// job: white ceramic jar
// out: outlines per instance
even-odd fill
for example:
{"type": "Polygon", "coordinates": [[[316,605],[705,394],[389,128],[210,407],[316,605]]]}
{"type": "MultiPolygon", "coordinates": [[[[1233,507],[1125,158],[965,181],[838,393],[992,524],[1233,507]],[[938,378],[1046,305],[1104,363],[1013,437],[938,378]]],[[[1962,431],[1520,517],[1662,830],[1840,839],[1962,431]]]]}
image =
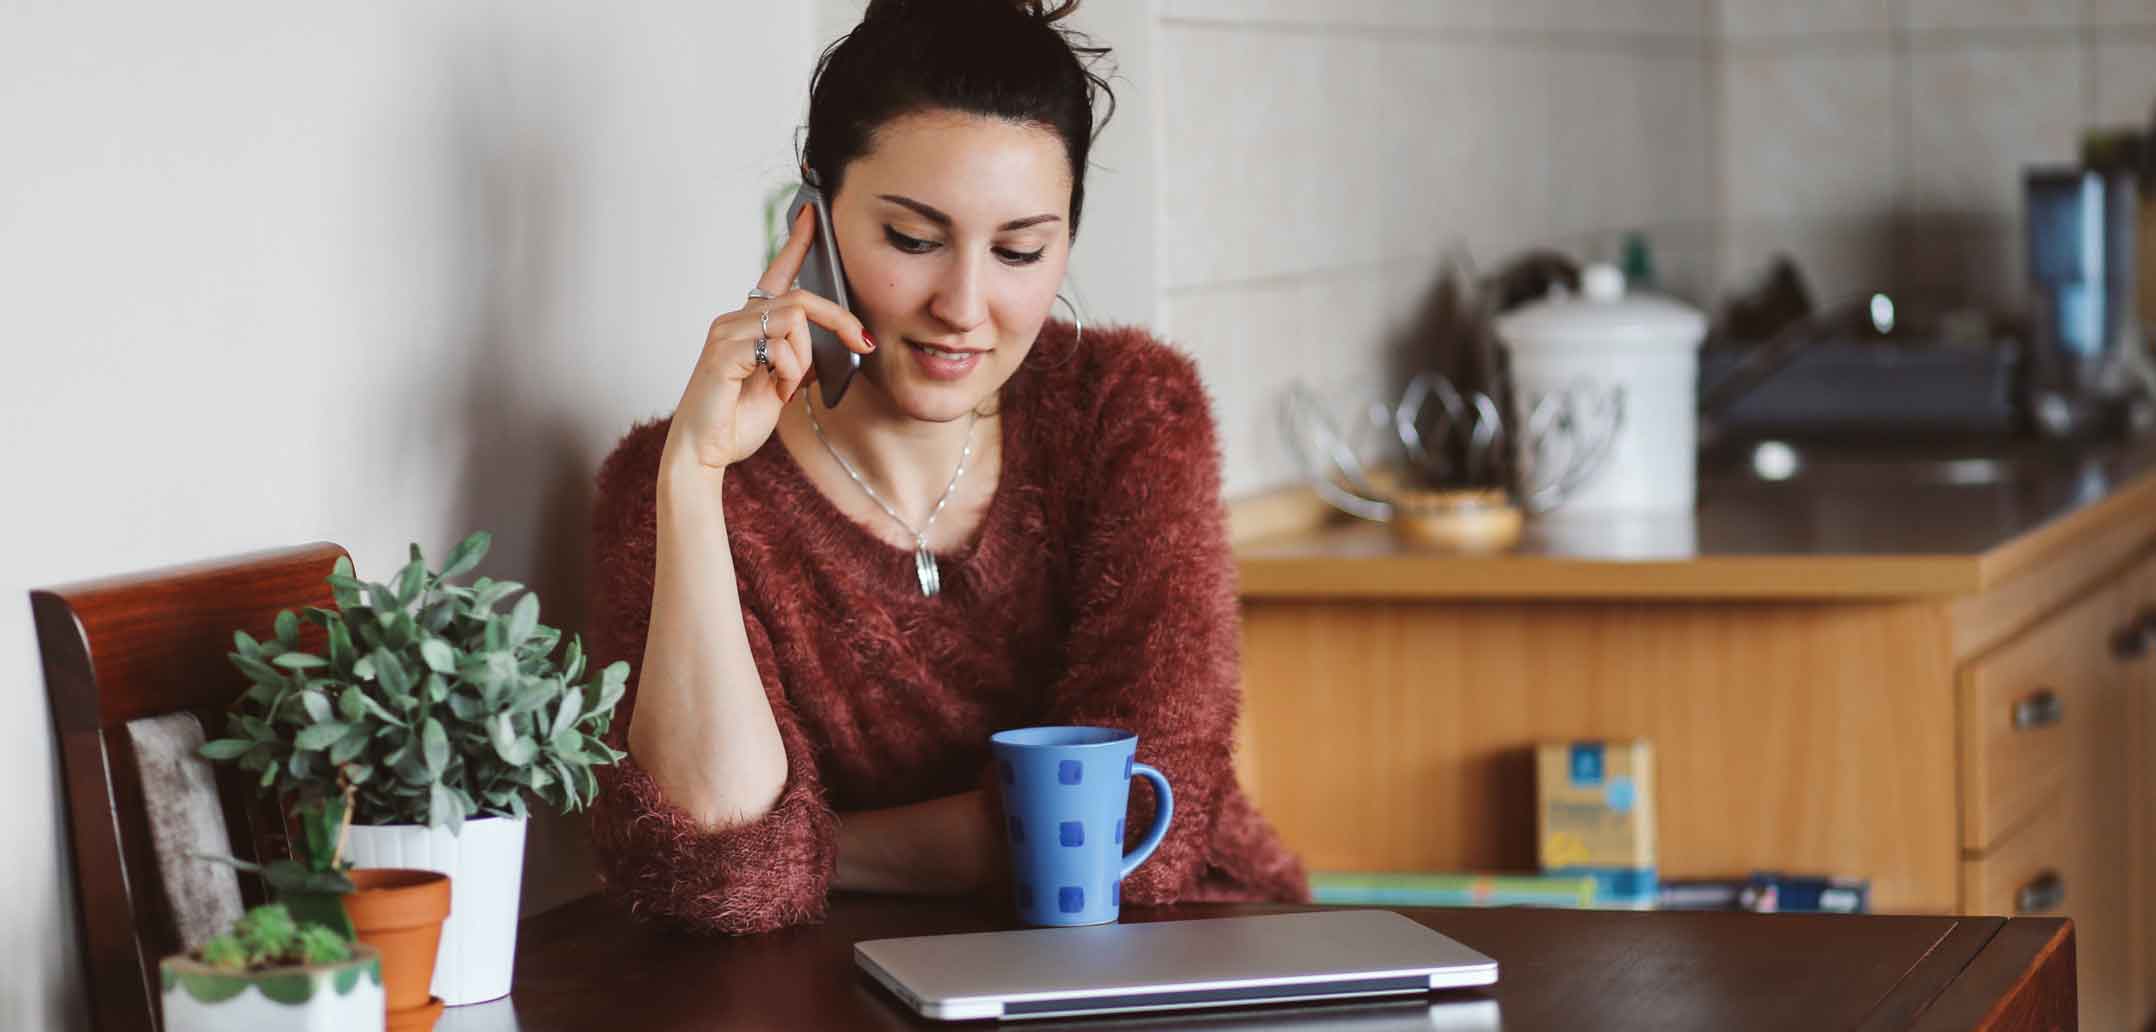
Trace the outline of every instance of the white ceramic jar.
{"type": "Polygon", "coordinates": [[[1706,319],[1699,311],[1664,297],[1626,293],[1623,274],[1613,266],[1598,263],[1583,271],[1581,297],[1552,295],[1509,312],[1495,320],[1495,330],[1507,353],[1516,413],[1529,413],[1546,395],[1591,387],[1621,391],[1623,414],[1608,454],[1594,473],[1554,507],[1553,513],[1689,511],[1696,497],[1697,399],[1698,351],[1706,333],[1706,319]]]}

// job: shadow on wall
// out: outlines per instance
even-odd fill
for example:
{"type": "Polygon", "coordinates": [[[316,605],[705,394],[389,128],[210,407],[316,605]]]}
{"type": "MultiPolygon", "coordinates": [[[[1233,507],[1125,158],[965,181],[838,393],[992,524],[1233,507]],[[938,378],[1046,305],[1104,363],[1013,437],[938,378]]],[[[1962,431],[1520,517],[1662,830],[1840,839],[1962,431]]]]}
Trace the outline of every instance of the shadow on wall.
{"type": "MultiPolygon", "coordinates": [[[[543,600],[543,622],[579,634],[585,625],[585,567],[596,455],[590,453],[577,429],[576,341],[568,338],[563,274],[576,213],[572,157],[597,145],[590,127],[577,121],[578,105],[550,103],[546,91],[576,83],[572,69],[553,76],[540,56],[521,48],[514,60],[541,64],[504,69],[511,58],[499,41],[479,40],[474,54],[451,54],[446,150],[454,154],[456,212],[470,220],[457,238],[468,242],[457,281],[480,286],[446,368],[430,369],[439,403],[457,408],[440,419],[446,442],[463,447],[461,462],[445,470],[455,478],[446,518],[453,535],[488,529],[495,539],[482,573],[524,583],[543,600]],[[505,91],[516,96],[508,118],[499,107],[505,91]]],[[[596,889],[583,814],[561,815],[536,806],[527,841],[522,900],[524,913],[534,913],[596,889]]]]}

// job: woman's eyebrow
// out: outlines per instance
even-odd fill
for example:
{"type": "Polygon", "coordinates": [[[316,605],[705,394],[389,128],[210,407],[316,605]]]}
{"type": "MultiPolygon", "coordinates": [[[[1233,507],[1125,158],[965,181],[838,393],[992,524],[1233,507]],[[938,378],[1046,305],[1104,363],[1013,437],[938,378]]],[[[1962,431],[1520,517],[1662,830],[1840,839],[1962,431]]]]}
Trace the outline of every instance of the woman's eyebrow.
{"type": "MultiPolygon", "coordinates": [[[[935,207],[901,195],[882,194],[879,199],[900,205],[944,228],[952,226],[952,218],[935,207]]],[[[1059,221],[1060,217],[1054,214],[1041,214],[1007,222],[998,227],[999,231],[1015,230],[1047,222],[1059,221]]]]}

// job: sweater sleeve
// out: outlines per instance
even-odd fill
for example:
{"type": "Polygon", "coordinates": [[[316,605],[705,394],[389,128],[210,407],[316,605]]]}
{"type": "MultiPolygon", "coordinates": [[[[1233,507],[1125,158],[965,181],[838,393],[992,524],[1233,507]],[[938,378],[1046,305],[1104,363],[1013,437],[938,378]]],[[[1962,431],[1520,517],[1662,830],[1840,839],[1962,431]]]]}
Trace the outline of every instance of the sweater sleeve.
{"type": "MultiPolygon", "coordinates": [[[[1187,358],[1157,346],[1106,389],[1088,465],[1091,489],[1077,516],[1072,584],[1073,621],[1065,669],[1051,690],[1047,723],[1108,726],[1138,734],[1137,760],[1158,767],[1170,782],[1175,801],[1170,829],[1155,853],[1124,882],[1123,898],[1133,904],[1169,903],[1190,893],[1206,866],[1221,802],[1234,787],[1230,753],[1240,704],[1238,610],[1220,486],[1220,456],[1204,390],[1187,358]]],[[[1149,827],[1156,808],[1150,782],[1134,781],[1128,834],[1133,842],[1149,827]]]]}
{"type": "MultiPolygon", "coordinates": [[[[788,781],[771,811],[755,821],[723,829],[711,829],[671,802],[633,756],[598,770],[600,790],[591,807],[591,829],[602,881],[608,893],[638,914],[695,930],[744,934],[821,920],[835,863],[837,822],[825,798],[815,763],[815,752],[787,700],[766,628],[743,604],[748,637],[788,759],[788,781]]],[[[600,662],[630,660],[633,672],[612,727],[615,747],[625,748],[649,623],[656,557],[655,447],[647,428],[633,434],[601,469],[594,523],[589,616],[592,655],[600,662]]]]}

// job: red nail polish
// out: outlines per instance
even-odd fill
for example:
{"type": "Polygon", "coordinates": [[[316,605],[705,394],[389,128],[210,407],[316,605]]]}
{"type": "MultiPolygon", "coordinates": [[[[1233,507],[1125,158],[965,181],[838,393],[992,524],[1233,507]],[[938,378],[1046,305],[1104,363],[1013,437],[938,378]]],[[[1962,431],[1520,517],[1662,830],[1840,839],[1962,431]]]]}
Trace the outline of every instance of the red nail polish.
{"type": "Polygon", "coordinates": [[[877,346],[872,337],[864,331],[862,334],[863,339],[870,351],[874,351],[877,346]]]}

